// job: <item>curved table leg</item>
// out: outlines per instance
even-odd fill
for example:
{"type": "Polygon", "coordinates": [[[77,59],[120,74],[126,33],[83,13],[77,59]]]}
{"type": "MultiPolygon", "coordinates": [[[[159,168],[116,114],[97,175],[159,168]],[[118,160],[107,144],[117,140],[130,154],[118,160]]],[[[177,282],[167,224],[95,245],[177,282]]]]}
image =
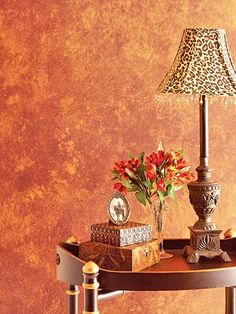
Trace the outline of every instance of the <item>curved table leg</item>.
{"type": "Polygon", "coordinates": [[[99,314],[98,307],[98,290],[99,284],[97,280],[97,279],[99,272],[99,267],[93,262],[88,262],[84,265],[83,269],[84,281],[82,285],[84,289],[84,307],[83,314],[99,314]]]}
{"type": "Polygon", "coordinates": [[[78,314],[78,304],[79,286],[77,285],[73,285],[69,284],[68,286],[68,290],[66,290],[66,292],[68,296],[68,314],[78,314]]]}
{"type": "Polygon", "coordinates": [[[236,314],[236,287],[226,287],[225,290],[225,314],[236,314]]]}

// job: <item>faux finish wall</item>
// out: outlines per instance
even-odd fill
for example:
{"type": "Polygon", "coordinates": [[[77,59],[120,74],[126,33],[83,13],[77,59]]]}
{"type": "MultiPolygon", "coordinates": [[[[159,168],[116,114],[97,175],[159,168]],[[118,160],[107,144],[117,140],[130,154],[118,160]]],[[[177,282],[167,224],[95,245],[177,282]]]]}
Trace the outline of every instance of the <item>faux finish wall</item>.
{"type": "MultiPolygon", "coordinates": [[[[172,0],[113,0],[40,0],[36,1],[0,0],[0,85],[0,201],[1,207],[0,310],[2,314],[55,313],[66,313],[66,303],[65,286],[55,280],[55,243],[76,234],[82,241],[89,239],[90,224],[106,221],[106,206],[112,191],[110,168],[115,160],[126,158],[128,150],[138,153],[143,150],[151,153],[161,139],[166,148],[184,147],[187,159],[195,167],[198,162],[198,101],[190,97],[166,96],[155,98],[155,90],[170,66],[178,48],[183,29],[187,27],[220,27],[226,29],[231,53],[236,62],[236,2],[232,0],[172,0]]],[[[223,184],[221,199],[214,218],[215,223],[224,230],[236,224],[236,208],[235,204],[236,186],[235,157],[236,143],[235,138],[236,102],[235,98],[212,98],[210,102],[210,163],[214,171],[214,177],[223,184]]],[[[144,313],[152,314],[195,313],[222,314],[224,310],[224,290],[151,293],[134,293],[115,300],[102,303],[100,307],[101,313],[144,313]]],[[[188,201],[188,191],[181,191],[179,195],[179,202],[170,206],[166,227],[166,237],[189,237],[187,226],[193,224],[196,218],[188,201]]],[[[150,223],[149,212],[142,209],[131,196],[130,201],[133,208],[132,220],[150,223]]]]}

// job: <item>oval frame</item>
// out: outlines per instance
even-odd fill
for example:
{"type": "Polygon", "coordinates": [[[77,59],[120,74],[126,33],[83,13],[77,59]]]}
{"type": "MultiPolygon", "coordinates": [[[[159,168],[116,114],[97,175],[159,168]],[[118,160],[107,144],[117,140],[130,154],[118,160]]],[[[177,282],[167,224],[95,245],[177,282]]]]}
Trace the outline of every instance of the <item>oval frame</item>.
{"type": "MultiPolygon", "coordinates": [[[[129,203],[126,197],[120,192],[115,192],[110,199],[108,203],[108,207],[107,209],[108,213],[109,221],[110,222],[114,224],[119,226],[123,225],[128,222],[130,215],[131,211],[129,203]],[[122,219],[115,219],[112,214],[111,212],[112,208],[112,203],[113,203],[115,199],[121,199],[125,206],[126,213],[123,215],[122,219]]],[[[121,210],[122,210],[123,206],[120,206],[121,210]]],[[[114,211],[114,207],[113,205],[113,209],[114,211]]]]}

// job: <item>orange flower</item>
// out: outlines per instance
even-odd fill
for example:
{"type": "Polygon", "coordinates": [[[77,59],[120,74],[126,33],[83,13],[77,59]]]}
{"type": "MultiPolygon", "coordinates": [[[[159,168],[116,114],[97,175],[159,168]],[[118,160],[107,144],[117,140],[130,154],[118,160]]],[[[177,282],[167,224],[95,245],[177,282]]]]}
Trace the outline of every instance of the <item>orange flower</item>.
{"type": "Polygon", "coordinates": [[[173,160],[179,160],[183,155],[183,151],[182,150],[176,151],[171,150],[171,155],[172,153],[173,160]]]}
{"type": "Polygon", "coordinates": [[[179,176],[183,181],[188,181],[194,178],[194,173],[191,171],[187,171],[180,173],[179,176]]]}
{"type": "Polygon", "coordinates": [[[167,177],[170,179],[172,179],[175,175],[176,172],[175,169],[167,169],[167,177]]]}

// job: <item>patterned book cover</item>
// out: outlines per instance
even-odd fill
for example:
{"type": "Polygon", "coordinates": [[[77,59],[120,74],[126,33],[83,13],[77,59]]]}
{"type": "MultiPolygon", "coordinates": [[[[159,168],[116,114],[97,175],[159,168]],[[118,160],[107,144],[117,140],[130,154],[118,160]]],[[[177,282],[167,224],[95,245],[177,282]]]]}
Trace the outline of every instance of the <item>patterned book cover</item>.
{"type": "Polygon", "coordinates": [[[115,225],[111,223],[105,223],[95,224],[91,226],[91,241],[103,243],[121,247],[124,246],[141,243],[147,242],[152,240],[152,230],[151,225],[134,222],[128,222],[124,225],[120,226],[115,225]]]}
{"type": "Polygon", "coordinates": [[[107,244],[95,242],[88,241],[80,244],[79,249],[79,258],[85,261],[93,261],[99,265],[99,267],[111,270],[138,271],[144,269],[153,265],[160,261],[160,252],[159,248],[160,240],[154,239],[151,241],[139,244],[130,245],[125,247],[117,247],[107,244]]]}

